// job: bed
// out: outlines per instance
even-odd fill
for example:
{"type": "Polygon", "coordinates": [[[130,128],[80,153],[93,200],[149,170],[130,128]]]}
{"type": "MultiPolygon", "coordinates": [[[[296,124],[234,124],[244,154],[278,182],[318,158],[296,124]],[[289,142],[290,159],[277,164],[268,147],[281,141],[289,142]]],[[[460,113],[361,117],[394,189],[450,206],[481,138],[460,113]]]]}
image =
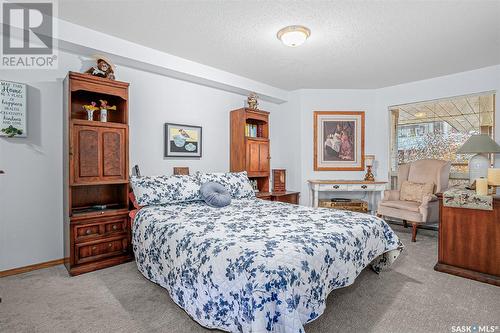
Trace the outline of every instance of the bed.
{"type": "Polygon", "coordinates": [[[139,210],[133,219],[133,247],[139,271],[149,280],[167,289],[172,299],[202,326],[233,332],[304,332],[303,325],[314,320],[323,313],[328,295],[332,290],[350,285],[362,270],[369,265],[377,273],[394,262],[403,247],[397,236],[384,221],[374,216],[352,212],[300,206],[251,198],[234,199],[229,206],[222,208],[213,208],[200,201],[148,206],[139,210]]]}

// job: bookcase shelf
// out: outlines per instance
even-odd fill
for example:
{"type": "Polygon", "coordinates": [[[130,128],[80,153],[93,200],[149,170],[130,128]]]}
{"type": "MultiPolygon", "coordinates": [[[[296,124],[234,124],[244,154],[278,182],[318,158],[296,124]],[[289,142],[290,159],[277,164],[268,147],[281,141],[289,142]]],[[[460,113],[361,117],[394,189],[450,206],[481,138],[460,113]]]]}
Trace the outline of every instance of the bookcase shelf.
{"type": "Polygon", "coordinates": [[[270,166],[270,158],[269,154],[270,150],[269,129],[269,112],[243,108],[231,111],[230,121],[231,127],[231,146],[230,170],[234,172],[243,171],[247,171],[249,179],[256,181],[259,191],[265,192],[269,190],[270,166]],[[254,126],[254,135],[249,135],[248,126],[254,126]]]}
{"type": "Polygon", "coordinates": [[[128,212],[128,192],[129,188],[128,165],[128,83],[95,77],[87,74],[70,72],[64,82],[64,99],[66,107],[64,125],[65,146],[64,151],[64,244],[65,265],[71,275],[75,275],[118,264],[132,259],[130,230],[128,212]],[[95,101],[98,107],[101,100],[106,100],[109,106],[116,106],[116,110],[107,110],[107,122],[100,122],[100,110],[94,111],[94,120],[87,120],[87,112],[81,107],[95,101]]]}

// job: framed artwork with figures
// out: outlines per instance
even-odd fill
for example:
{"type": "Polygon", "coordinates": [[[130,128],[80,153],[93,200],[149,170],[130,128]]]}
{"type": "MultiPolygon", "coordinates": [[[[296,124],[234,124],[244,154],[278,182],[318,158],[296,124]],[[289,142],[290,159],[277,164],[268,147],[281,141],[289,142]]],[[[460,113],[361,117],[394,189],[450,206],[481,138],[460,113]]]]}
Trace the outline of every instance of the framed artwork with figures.
{"type": "Polygon", "coordinates": [[[365,113],[362,111],[314,111],[314,171],[364,171],[364,141],[365,113]]]}
{"type": "Polygon", "coordinates": [[[202,157],[202,127],[198,126],[186,125],[169,123],[165,123],[165,157],[202,157]]]}

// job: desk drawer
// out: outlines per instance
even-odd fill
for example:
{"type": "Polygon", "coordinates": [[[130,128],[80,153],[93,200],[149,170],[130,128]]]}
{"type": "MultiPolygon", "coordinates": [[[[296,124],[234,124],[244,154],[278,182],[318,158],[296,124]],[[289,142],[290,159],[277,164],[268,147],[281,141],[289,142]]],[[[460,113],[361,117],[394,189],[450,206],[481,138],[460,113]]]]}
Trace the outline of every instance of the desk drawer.
{"type": "Polygon", "coordinates": [[[372,191],[377,189],[377,185],[373,184],[353,184],[349,185],[349,190],[352,191],[372,191]]]}
{"type": "Polygon", "coordinates": [[[319,191],[348,191],[348,185],[346,184],[321,184],[319,187],[319,191]]]}

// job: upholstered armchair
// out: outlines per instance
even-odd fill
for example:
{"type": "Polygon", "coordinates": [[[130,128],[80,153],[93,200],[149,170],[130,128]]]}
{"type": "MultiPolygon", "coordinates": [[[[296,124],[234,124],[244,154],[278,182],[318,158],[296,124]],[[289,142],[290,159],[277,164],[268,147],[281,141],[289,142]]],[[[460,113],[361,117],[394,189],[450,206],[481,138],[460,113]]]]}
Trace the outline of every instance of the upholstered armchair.
{"type": "Polygon", "coordinates": [[[448,182],[451,164],[450,162],[441,160],[425,159],[406,164],[400,166],[398,172],[397,190],[386,190],[378,206],[377,215],[398,218],[403,220],[404,228],[408,227],[408,223],[412,223],[412,242],[416,242],[417,229],[419,225],[429,223],[436,223],[439,219],[439,207],[437,197],[433,194],[445,191],[448,187],[448,182]],[[421,202],[415,201],[400,200],[400,195],[401,187],[404,181],[416,183],[434,183],[434,188],[431,194],[427,194],[423,196],[421,202]]]}

